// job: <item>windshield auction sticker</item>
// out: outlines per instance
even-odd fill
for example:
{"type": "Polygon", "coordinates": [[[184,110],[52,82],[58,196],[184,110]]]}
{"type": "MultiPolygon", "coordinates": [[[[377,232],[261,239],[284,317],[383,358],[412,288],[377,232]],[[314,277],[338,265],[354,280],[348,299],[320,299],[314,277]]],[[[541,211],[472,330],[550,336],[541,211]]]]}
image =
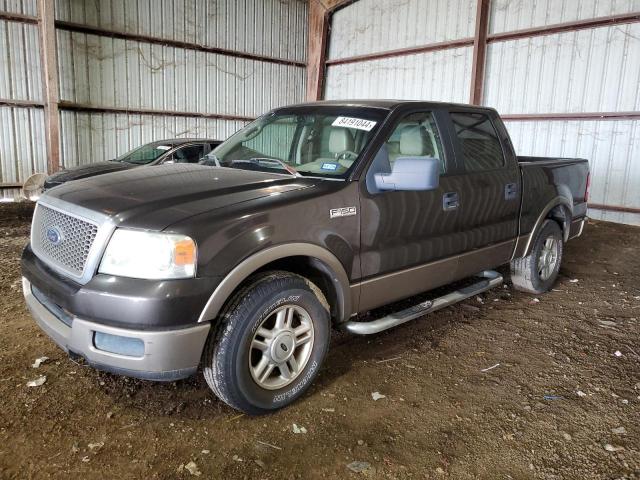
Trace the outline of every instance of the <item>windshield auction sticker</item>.
{"type": "Polygon", "coordinates": [[[358,118],[338,116],[331,125],[333,126],[351,128],[367,131],[372,130],[375,126],[377,122],[358,118]]]}

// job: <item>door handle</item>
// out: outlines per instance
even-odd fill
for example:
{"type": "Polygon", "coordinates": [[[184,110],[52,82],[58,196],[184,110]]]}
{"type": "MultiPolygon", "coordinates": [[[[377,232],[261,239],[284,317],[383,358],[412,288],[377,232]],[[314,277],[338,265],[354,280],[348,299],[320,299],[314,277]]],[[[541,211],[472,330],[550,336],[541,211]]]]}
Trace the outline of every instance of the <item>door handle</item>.
{"type": "Polygon", "coordinates": [[[504,190],[504,194],[505,200],[512,200],[517,198],[518,194],[518,188],[516,183],[508,183],[510,184],[506,184],[504,190]]]}
{"type": "Polygon", "coordinates": [[[457,192],[448,192],[443,195],[443,210],[446,211],[457,209],[459,205],[459,197],[457,192]]]}

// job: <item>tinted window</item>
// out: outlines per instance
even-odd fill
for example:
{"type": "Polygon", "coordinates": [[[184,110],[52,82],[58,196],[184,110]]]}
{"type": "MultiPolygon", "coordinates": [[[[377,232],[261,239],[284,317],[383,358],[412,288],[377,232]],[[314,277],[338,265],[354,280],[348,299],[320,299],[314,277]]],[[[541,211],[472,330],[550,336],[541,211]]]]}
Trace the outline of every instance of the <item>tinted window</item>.
{"type": "Polygon", "coordinates": [[[190,145],[178,149],[174,152],[173,156],[175,163],[196,163],[202,158],[204,154],[202,145],[190,145]]]}
{"type": "Polygon", "coordinates": [[[459,144],[462,151],[463,159],[466,171],[474,172],[498,169],[504,167],[504,157],[497,133],[487,115],[479,113],[452,113],[451,117],[459,144]]]}

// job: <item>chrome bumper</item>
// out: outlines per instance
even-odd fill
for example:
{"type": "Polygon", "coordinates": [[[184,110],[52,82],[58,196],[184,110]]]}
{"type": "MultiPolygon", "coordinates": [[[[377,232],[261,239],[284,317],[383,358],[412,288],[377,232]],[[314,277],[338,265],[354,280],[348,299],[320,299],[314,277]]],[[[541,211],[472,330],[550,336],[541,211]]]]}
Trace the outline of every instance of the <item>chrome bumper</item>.
{"type": "Polygon", "coordinates": [[[127,376],[160,381],[171,381],[190,376],[197,370],[210,327],[208,323],[182,329],[158,331],[137,330],[125,329],[107,326],[73,317],[70,326],[66,324],[34,296],[30,282],[23,276],[22,281],[23,291],[26,303],[32,315],[40,327],[63,349],[70,354],[83,357],[88,363],[96,368],[127,376]],[[145,346],[143,356],[131,356],[114,353],[96,348],[94,339],[96,332],[141,340],[145,346]]]}

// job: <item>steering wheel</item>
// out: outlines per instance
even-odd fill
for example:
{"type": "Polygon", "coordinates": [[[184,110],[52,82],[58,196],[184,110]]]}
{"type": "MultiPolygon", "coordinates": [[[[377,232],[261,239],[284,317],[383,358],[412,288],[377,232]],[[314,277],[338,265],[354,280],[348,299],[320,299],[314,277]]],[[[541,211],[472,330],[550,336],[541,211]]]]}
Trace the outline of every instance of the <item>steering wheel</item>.
{"type": "Polygon", "coordinates": [[[345,156],[353,156],[355,159],[358,155],[355,152],[347,150],[343,150],[335,154],[335,158],[338,159],[346,159],[345,156]]]}

